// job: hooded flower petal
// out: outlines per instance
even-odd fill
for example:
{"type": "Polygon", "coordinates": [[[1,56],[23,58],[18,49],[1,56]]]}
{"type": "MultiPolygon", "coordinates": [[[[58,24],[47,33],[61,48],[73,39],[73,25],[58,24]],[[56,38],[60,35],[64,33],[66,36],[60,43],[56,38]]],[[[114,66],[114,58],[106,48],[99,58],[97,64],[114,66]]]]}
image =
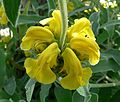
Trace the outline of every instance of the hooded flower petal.
{"type": "Polygon", "coordinates": [[[50,24],[48,23],[54,18],[51,17],[49,18],[47,18],[40,21],[39,23],[43,25],[44,27],[46,24],[50,24]]]}
{"type": "Polygon", "coordinates": [[[90,23],[90,21],[86,18],[80,18],[82,19],[77,19],[75,20],[75,24],[71,26],[68,30],[68,34],[67,35],[69,40],[74,37],[78,37],[82,35],[82,36],[86,36],[86,35],[91,38],[95,40],[95,39],[94,35],[90,26],[91,26],[90,23]]]}
{"type": "Polygon", "coordinates": [[[25,61],[24,65],[26,69],[27,74],[32,78],[36,80],[41,83],[45,84],[49,84],[55,81],[56,80],[56,76],[52,70],[50,69],[53,68],[55,65],[56,67],[57,62],[56,64],[58,53],[59,55],[60,51],[58,47],[57,43],[53,43],[47,47],[39,56],[37,59],[27,58],[25,61]]]}
{"type": "Polygon", "coordinates": [[[51,31],[43,27],[37,26],[31,26],[27,31],[25,36],[23,37],[21,45],[21,49],[26,50],[30,50],[30,49],[33,45],[34,43],[35,45],[35,42],[39,41],[37,42],[42,43],[44,42],[45,44],[45,42],[50,43],[53,41],[54,41],[54,36],[51,31]]]}
{"type": "Polygon", "coordinates": [[[99,61],[100,55],[99,50],[99,46],[98,45],[93,39],[85,37],[80,37],[78,38],[77,36],[76,38],[72,38],[70,42],[70,44],[71,48],[79,52],[82,57],[88,57],[90,64],[93,65],[97,64],[99,61]]]}
{"type": "Polygon", "coordinates": [[[67,74],[64,78],[62,78],[60,82],[63,88],[64,87],[65,89],[69,89],[72,90],[76,89],[80,86],[87,84],[88,81],[90,77],[92,72],[91,70],[86,68],[85,72],[84,69],[83,69],[79,60],[75,54],[70,48],[66,48],[62,55],[64,60],[64,63],[63,70],[65,70],[67,74]],[[88,76],[83,76],[86,75],[88,76]]]}
{"type": "Polygon", "coordinates": [[[50,31],[51,30],[54,34],[57,39],[58,38],[60,37],[61,29],[61,18],[60,11],[59,10],[55,10],[52,12],[52,16],[54,17],[47,18],[40,21],[40,24],[44,25],[49,24],[50,31]]]}

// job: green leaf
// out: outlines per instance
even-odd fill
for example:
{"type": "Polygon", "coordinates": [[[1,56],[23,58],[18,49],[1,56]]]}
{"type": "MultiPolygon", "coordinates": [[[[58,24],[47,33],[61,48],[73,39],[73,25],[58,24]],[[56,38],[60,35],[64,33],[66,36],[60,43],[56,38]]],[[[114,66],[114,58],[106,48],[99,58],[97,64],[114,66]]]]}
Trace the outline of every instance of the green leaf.
{"type": "Polygon", "coordinates": [[[0,89],[0,99],[9,99],[9,95],[1,88],[0,89]]]}
{"type": "Polygon", "coordinates": [[[120,20],[112,20],[102,25],[100,28],[102,28],[113,25],[120,25],[120,20]]]}
{"type": "Polygon", "coordinates": [[[112,97],[109,102],[119,102],[120,98],[119,94],[120,96],[120,90],[116,92],[112,97]]]}
{"type": "Polygon", "coordinates": [[[42,84],[41,86],[40,97],[41,102],[45,102],[45,100],[49,93],[50,87],[51,89],[52,84],[45,84],[47,85],[42,84]]]}
{"type": "MultiPolygon", "coordinates": [[[[76,90],[73,94],[72,98],[72,102],[84,102],[84,97],[80,95],[76,90]]],[[[67,102],[67,101],[66,100],[66,102],[67,102]]],[[[69,101],[68,100],[68,102],[69,102],[69,101]]]]}
{"type": "Polygon", "coordinates": [[[97,37],[97,41],[100,45],[101,44],[106,40],[108,39],[109,35],[107,31],[103,29],[101,29],[101,33],[99,33],[99,35],[97,37]]]}
{"type": "Polygon", "coordinates": [[[6,54],[4,50],[0,48],[0,87],[1,89],[3,85],[5,80],[6,72],[6,63],[5,62],[6,58],[6,54]]]}
{"type": "Polygon", "coordinates": [[[21,13],[27,15],[28,13],[31,1],[32,0],[28,0],[26,4],[25,5],[24,11],[25,12],[21,13]]]}
{"type": "Polygon", "coordinates": [[[104,60],[100,60],[100,62],[96,65],[95,66],[91,66],[92,68],[93,73],[103,72],[112,71],[114,72],[120,70],[120,66],[112,59],[102,59],[104,60]]]}
{"type": "Polygon", "coordinates": [[[26,91],[26,93],[27,101],[30,102],[31,100],[34,89],[36,81],[32,79],[29,79],[25,87],[26,91]]]}
{"type": "Polygon", "coordinates": [[[16,26],[16,23],[18,16],[19,9],[20,3],[21,0],[3,0],[4,5],[6,14],[12,25],[16,26]]]}
{"type": "MultiPolygon", "coordinates": [[[[34,0],[31,0],[31,5],[35,7],[32,8],[35,9],[40,5],[38,1],[34,0]]],[[[41,5],[43,5],[42,3],[41,5]]]]}
{"type": "Polygon", "coordinates": [[[55,87],[55,89],[54,90],[57,101],[58,102],[72,102],[72,92],[69,90],[64,89],[61,87],[55,87]]]}
{"type": "Polygon", "coordinates": [[[21,100],[18,101],[20,102],[26,102],[26,101],[21,99],[21,100]]]}
{"type": "Polygon", "coordinates": [[[16,87],[16,84],[15,77],[12,77],[6,80],[4,85],[4,89],[9,95],[13,95],[15,91],[16,87]]]}
{"type": "Polygon", "coordinates": [[[47,0],[49,10],[49,14],[56,8],[55,1],[53,0],[47,0]]]}
{"type": "Polygon", "coordinates": [[[44,10],[48,8],[48,7],[47,3],[40,5],[36,8],[37,10],[40,9],[44,10]]]}
{"type": "Polygon", "coordinates": [[[18,25],[28,24],[39,23],[40,20],[46,17],[35,15],[20,15],[18,21],[18,25]]]}
{"type": "MultiPolygon", "coordinates": [[[[9,98],[11,98],[10,102],[18,102],[19,98],[20,100],[21,94],[15,92],[15,94],[14,95],[9,98]]],[[[25,96],[25,95],[24,94],[24,96],[25,96]]]]}
{"type": "MultiPolygon", "coordinates": [[[[110,99],[112,94],[112,88],[101,88],[99,92],[99,102],[109,102],[110,99]]],[[[114,101],[113,100],[113,102],[114,102],[114,101]]]]}
{"type": "Polygon", "coordinates": [[[19,25],[19,31],[20,39],[22,39],[26,32],[28,28],[27,24],[21,24],[23,25],[19,25]]]}
{"type": "Polygon", "coordinates": [[[91,66],[94,73],[100,72],[104,72],[111,71],[115,72],[120,70],[120,59],[119,61],[120,57],[120,50],[113,49],[109,49],[111,50],[108,50],[103,53],[101,53],[101,58],[100,62],[96,65],[95,66],[91,66]]]}
{"type": "Polygon", "coordinates": [[[11,102],[9,100],[5,99],[0,99],[0,102],[11,102]]]}
{"type": "MultiPolygon", "coordinates": [[[[0,42],[0,48],[1,50],[4,49],[5,43],[4,42],[0,42]]],[[[2,53],[1,51],[0,53],[2,53]]]]}
{"type": "Polygon", "coordinates": [[[89,18],[89,19],[91,22],[93,31],[95,35],[98,35],[99,22],[99,12],[95,12],[91,14],[89,18]]]}
{"type": "Polygon", "coordinates": [[[101,6],[100,15],[100,22],[99,20],[100,25],[102,25],[106,23],[107,23],[108,19],[108,13],[106,8],[102,7],[101,6]]]}
{"type": "Polygon", "coordinates": [[[111,26],[107,26],[106,29],[108,33],[110,38],[112,38],[114,34],[115,26],[113,25],[109,25],[111,26]]]}
{"type": "Polygon", "coordinates": [[[120,37],[119,37],[115,39],[115,44],[118,44],[116,45],[120,47],[120,37]]]}
{"type": "Polygon", "coordinates": [[[69,16],[72,16],[79,12],[81,12],[88,9],[92,9],[94,7],[92,6],[86,6],[75,10],[74,11],[69,13],[69,16]]]}
{"type": "MultiPolygon", "coordinates": [[[[75,7],[76,8],[80,8],[84,6],[84,3],[80,0],[70,0],[74,3],[75,7]]],[[[68,2],[69,2],[69,1],[68,0],[68,2]]]]}
{"type": "Polygon", "coordinates": [[[116,62],[118,65],[119,63],[119,69],[120,67],[120,50],[115,49],[111,49],[105,52],[105,53],[109,58],[113,58],[116,62]]]}

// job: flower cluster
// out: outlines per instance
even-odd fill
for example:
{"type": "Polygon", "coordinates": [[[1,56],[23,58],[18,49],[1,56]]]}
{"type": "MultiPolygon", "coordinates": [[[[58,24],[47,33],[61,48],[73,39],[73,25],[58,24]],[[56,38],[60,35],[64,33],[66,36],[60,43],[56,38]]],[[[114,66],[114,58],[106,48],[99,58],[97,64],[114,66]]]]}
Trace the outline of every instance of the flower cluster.
{"type": "Polygon", "coordinates": [[[55,9],[52,13],[52,17],[44,19],[45,20],[40,21],[41,26],[31,26],[27,31],[25,36],[23,37],[21,45],[21,49],[25,51],[33,51],[37,52],[37,57],[35,58],[26,58],[24,65],[26,69],[27,74],[32,78],[39,82],[44,84],[48,84],[52,83],[56,80],[58,80],[63,88],[73,90],[81,86],[83,86],[87,84],[92,74],[92,73],[91,69],[87,67],[83,68],[81,62],[81,61],[88,60],[91,65],[94,65],[98,63],[100,58],[99,47],[95,40],[95,39],[94,35],[90,26],[90,21],[86,18],[76,19],[74,24],[69,27],[67,31],[66,42],[64,47],[65,48],[61,50],[59,47],[59,41],[61,30],[61,18],[60,11],[55,9]]]}

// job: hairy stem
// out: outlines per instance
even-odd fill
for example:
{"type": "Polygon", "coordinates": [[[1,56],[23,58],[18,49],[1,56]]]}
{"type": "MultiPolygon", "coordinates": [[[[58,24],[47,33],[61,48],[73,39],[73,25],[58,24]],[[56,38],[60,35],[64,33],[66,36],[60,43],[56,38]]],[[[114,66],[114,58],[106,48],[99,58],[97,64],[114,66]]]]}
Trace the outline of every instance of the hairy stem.
{"type": "Polygon", "coordinates": [[[66,36],[67,31],[68,27],[68,17],[67,8],[67,4],[66,0],[58,0],[58,2],[61,14],[62,22],[62,23],[61,27],[62,25],[61,30],[60,41],[60,45],[61,51],[64,47],[66,36]]]}
{"type": "Polygon", "coordinates": [[[90,87],[93,88],[98,88],[111,87],[120,86],[120,80],[119,82],[113,83],[108,83],[96,84],[90,84],[90,87]]]}

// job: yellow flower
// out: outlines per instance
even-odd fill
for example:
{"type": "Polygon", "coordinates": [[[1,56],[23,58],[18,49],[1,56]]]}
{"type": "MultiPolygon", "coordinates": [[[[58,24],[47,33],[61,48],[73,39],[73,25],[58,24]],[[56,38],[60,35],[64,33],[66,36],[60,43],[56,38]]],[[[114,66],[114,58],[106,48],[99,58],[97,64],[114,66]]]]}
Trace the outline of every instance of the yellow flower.
{"type": "Polygon", "coordinates": [[[47,18],[45,19],[40,21],[40,24],[44,25],[48,24],[50,29],[54,34],[55,38],[59,39],[61,30],[61,18],[60,11],[59,10],[55,10],[52,12],[52,16],[54,17],[47,18]]]}
{"type": "Polygon", "coordinates": [[[4,8],[1,4],[0,9],[0,24],[5,25],[8,23],[7,17],[4,10],[4,8]]]}
{"type": "Polygon", "coordinates": [[[92,72],[90,68],[83,68],[80,61],[84,59],[85,59],[89,60],[90,64],[94,65],[98,63],[100,55],[99,52],[99,47],[96,42],[95,39],[94,35],[90,26],[90,21],[86,18],[77,19],[75,20],[75,24],[68,28],[66,40],[69,46],[68,48],[67,43],[64,47],[64,49],[60,50],[58,46],[61,30],[61,18],[60,11],[58,10],[54,10],[51,17],[43,20],[39,22],[45,27],[37,26],[31,26],[27,31],[25,36],[23,37],[21,45],[21,49],[25,51],[37,51],[37,55],[36,53],[37,58],[35,59],[31,58],[27,58],[25,61],[24,65],[26,69],[27,74],[32,78],[41,83],[45,84],[49,84],[53,82],[58,79],[62,79],[58,81],[60,81],[61,86],[67,89],[73,90],[81,86],[83,86],[87,84],[92,74],[92,72]],[[80,60],[76,54],[73,50],[76,50],[80,55],[80,60]]]}
{"type": "Polygon", "coordinates": [[[89,59],[90,64],[93,65],[97,64],[99,61],[100,56],[99,47],[95,41],[90,38],[82,37],[77,37],[79,38],[75,37],[77,38],[72,38],[71,42],[70,40],[70,45],[72,49],[74,49],[79,52],[82,57],[82,60],[84,56],[86,59],[86,56],[88,60],[89,59]]]}
{"type": "Polygon", "coordinates": [[[77,19],[75,20],[75,24],[70,27],[69,26],[67,37],[68,35],[68,39],[71,40],[71,38],[81,36],[86,36],[87,34],[87,37],[91,37],[94,41],[95,39],[94,35],[90,26],[91,26],[90,23],[90,21],[86,18],[80,18],[82,19],[77,19]]]}
{"type": "Polygon", "coordinates": [[[37,59],[29,58],[26,59],[24,65],[26,69],[27,74],[32,78],[36,80],[41,83],[48,84],[49,84],[55,81],[56,80],[56,76],[52,70],[50,69],[53,68],[57,65],[57,57],[60,52],[59,48],[58,47],[57,43],[53,43],[47,47],[39,56],[37,59]]]}
{"type": "Polygon", "coordinates": [[[100,56],[99,47],[95,40],[95,39],[94,35],[90,26],[90,24],[89,20],[85,18],[82,18],[78,20],[75,20],[75,24],[70,27],[68,31],[68,37],[70,40],[70,47],[75,50],[79,52],[80,54],[80,59],[89,59],[90,64],[93,65],[97,64],[99,61],[100,56]]]}
{"type": "Polygon", "coordinates": [[[92,72],[90,68],[82,68],[81,64],[79,60],[75,54],[70,48],[66,48],[62,55],[64,60],[64,63],[63,70],[65,70],[67,74],[64,78],[62,78],[60,82],[62,86],[66,89],[68,89],[72,90],[76,89],[81,86],[83,86],[87,84],[89,79],[91,76],[92,72]]]}
{"type": "Polygon", "coordinates": [[[25,36],[23,37],[21,45],[21,49],[25,50],[29,50],[33,47],[35,46],[33,45],[40,43],[38,44],[45,43],[50,43],[54,41],[54,36],[52,32],[50,30],[43,27],[37,26],[31,26],[27,31],[25,36]]]}

